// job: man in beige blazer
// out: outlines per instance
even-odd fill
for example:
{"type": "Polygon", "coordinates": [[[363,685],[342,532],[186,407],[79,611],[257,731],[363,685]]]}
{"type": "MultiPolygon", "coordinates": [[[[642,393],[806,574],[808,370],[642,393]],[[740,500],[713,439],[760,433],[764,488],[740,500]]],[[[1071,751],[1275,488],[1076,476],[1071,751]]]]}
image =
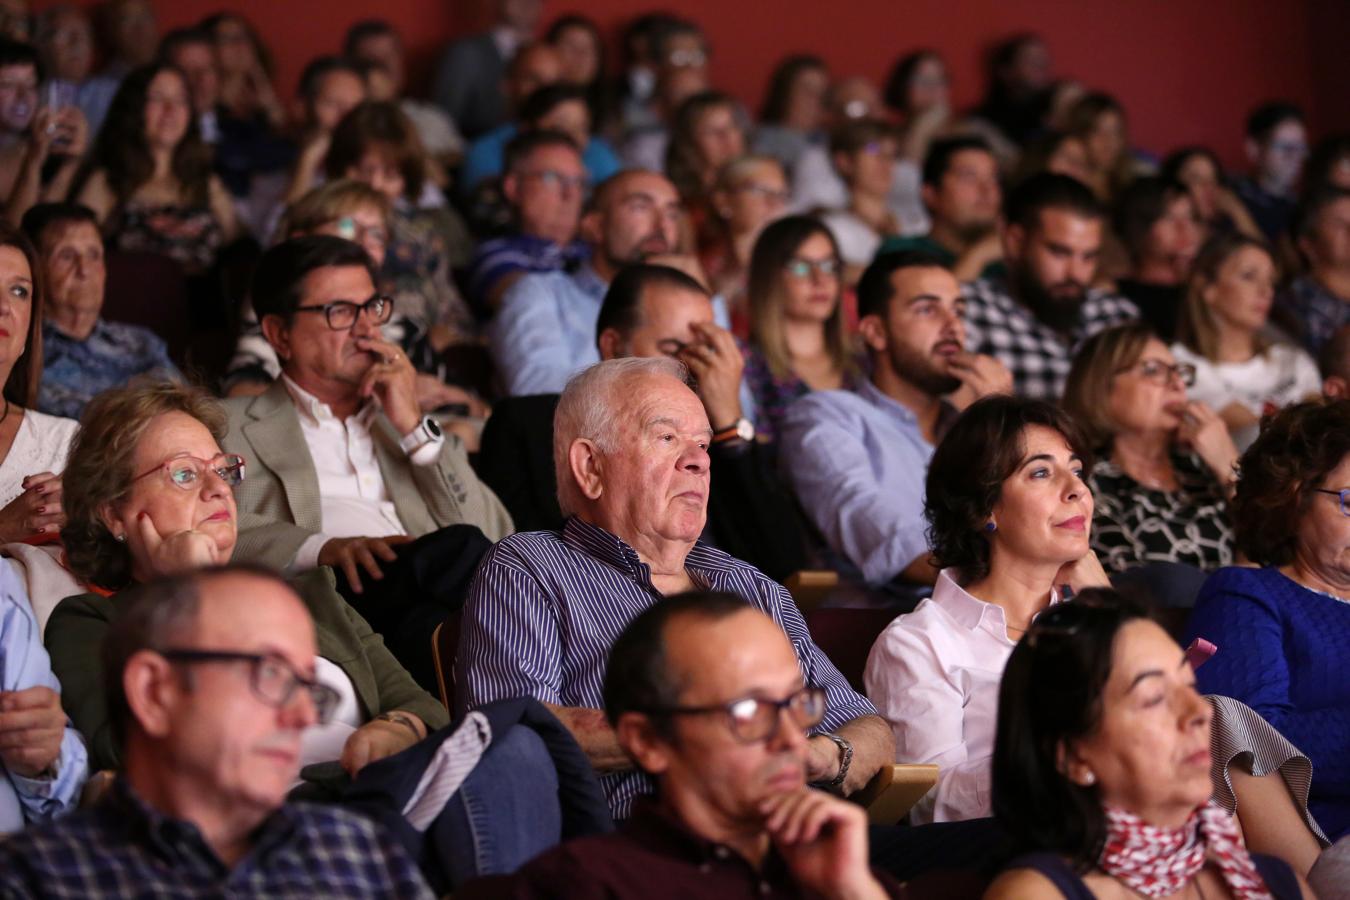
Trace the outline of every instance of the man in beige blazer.
{"type": "Polygon", "coordinates": [[[400,348],[384,339],[379,328],[392,312],[392,301],[376,293],[370,259],[359,245],[330,235],[291,239],[269,250],[259,262],[251,293],[256,314],[282,365],[282,374],[263,395],[226,400],[230,420],[224,448],[245,458],[249,476],[236,492],[241,527],[234,558],[296,573],[327,564],[337,571],[339,589],[383,636],[395,654],[424,686],[435,686],[430,653],[430,630],[462,601],[462,589],[487,544],[513,532],[510,517],[496,496],[474,475],[461,442],[422,413],[415,396],[415,370],[400,348]]]}

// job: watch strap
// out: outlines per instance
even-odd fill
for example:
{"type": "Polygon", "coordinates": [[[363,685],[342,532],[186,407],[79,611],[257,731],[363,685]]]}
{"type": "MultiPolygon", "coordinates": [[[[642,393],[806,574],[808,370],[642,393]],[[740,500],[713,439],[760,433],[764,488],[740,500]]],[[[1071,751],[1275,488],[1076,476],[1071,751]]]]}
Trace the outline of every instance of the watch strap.
{"type": "Polygon", "coordinates": [[[839,749],[841,759],[839,772],[832,780],[826,783],[826,787],[835,788],[842,786],[851,765],[854,752],[852,744],[844,738],[836,734],[825,732],[823,736],[834,742],[839,749]]]}

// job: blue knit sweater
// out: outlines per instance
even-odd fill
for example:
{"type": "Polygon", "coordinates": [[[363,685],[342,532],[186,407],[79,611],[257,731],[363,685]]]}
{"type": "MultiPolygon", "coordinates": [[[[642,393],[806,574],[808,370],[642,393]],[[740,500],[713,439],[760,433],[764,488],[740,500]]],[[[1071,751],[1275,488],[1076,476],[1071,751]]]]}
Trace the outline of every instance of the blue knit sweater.
{"type": "Polygon", "coordinates": [[[1350,831],[1350,667],[1350,604],[1305,588],[1274,569],[1223,568],[1207,580],[1198,597],[1187,640],[1200,635],[1218,646],[1217,654],[1196,671],[1200,691],[1236,698],[1254,708],[1312,761],[1313,771],[1309,808],[1332,841],[1350,831]]]}

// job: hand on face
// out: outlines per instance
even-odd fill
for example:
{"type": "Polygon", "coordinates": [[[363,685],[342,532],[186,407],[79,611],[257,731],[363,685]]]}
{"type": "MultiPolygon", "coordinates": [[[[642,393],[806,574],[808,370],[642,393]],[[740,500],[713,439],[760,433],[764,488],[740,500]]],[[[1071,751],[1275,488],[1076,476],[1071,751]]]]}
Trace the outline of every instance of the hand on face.
{"type": "Polygon", "coordinates": [[[989,355],[961,352],[950,356],[947,372],[961,381],[961,387],[947,398],[959,412],[981,398],[996,394],[1011,394],[1013,390],[1013,378],[1009,369],[999,360],[989,355]]]}
{"type": "Polygon", "coordinates": [[[1089,587],[1111,587],[1110,581],[1094,551],[1089,551],[1081,557],[1063,565],[1056,575],[1053,584],[1058,589],[1068,585],[1076,594],[1089,587]]]}
{"type": "Polygon", "coordinates": [[[1235,477],[1234,470],[1239,454],[1227,427],[1222,418],[1205,404],[1193,401],[1185,403],[1181,411],[1181,424],[1177,432],[1177,441],[1200,457],[1222,483],[1227,483],[1235,477]]]}
{"type": "Polygon", "coordinates": [[[697,390],[713,428],[727,428],[742,416],[739,397],[744,360],[732,334],[713,323],[692,323],[690,327],[697,340],[684,346],[676,356],[689,368],[698,385],[697,390]]]}
{"type": "Polygon", "coordinates": [[[795,791],[772,796],[762,803],[760,809],[766,815],[765,828],[799,884],[825,897],[886,897],[870,871],[868,861],[866,813],[861,807],[816,789],[803,787],[795,791]]]}
{"type": "Polygon", "coordinates": [[[38,777],[58,758],[64,734],[66,716],[61,706],[59,694],[45,686],[37,686],[18,691],[0,693],[0,759],[8,771],[29,778],[38,777]]]}
{"type": "Polygon", "coordinates": [[[65,523],[66,519],[61,503],[62,485],[60,477],[49,472],[43,472],[23,479],[23,492],[0,511],[0,539],[8,541],[19,541],[36,534],[58,532],[65,523]]]}
{"type": "Polygon", "coordinates": [[[161,534],[147,512],[141,512],[136,520],[134,536],[128,535],[128,541],[134,540],[143,558],[147,577],[159,577],[194,571],[221,564],[227,561],[215,538],[203,532],[190,528],[165,534],[161,534]]]}
{"type": "Polygon", "coordinates": [[[417,399],[416,372],[411,363],[397,346],[377,336],[355,338],[355,345],[359,350],[372,354],[376,360],[366,372],[360,384],[359,393],[362,398],[374,397],[379,401],[389,419],[401,436],[410,432],[421,422],[421,409],[417,399]]]}

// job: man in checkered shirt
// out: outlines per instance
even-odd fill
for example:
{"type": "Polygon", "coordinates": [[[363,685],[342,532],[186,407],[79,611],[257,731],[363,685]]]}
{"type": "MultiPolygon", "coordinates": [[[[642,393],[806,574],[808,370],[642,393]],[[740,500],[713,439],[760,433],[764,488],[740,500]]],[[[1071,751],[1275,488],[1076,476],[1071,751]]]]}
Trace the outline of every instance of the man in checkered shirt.
{"type": "Polygon", "coordinates": [[[1059,400],[1075,349],[1089,336],[1109,326],[1140,317],[1138,309],[1126,298],[1088,287],[1095,278],[1104,227],[1105,212],[1088,188],[1071,177],[1050,173],[1033,176],[1009,194],[1004,211],[1003,249],[1008,271],[1003,279],[981,278],[965,285],[967,346],[971,352],[994,355],[1013,373],[1015,394],[1054,401],[1059,400]]]}

